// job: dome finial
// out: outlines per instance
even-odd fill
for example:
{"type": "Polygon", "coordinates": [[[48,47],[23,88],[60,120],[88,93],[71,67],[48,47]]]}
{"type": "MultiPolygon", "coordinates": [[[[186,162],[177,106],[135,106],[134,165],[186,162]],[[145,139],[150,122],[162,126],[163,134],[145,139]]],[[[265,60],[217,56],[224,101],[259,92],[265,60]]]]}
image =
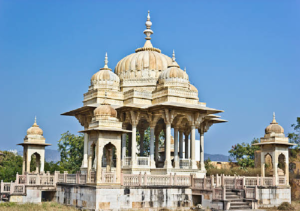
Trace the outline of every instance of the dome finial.
{"type": "Polygon", "coordinates": [[[186,72],[186,67],[184,67],[184,72],[186,72]]]}
{"type": "Polygon", "coordinates": [[[36,119],[37,120],[35,115],[35,119],[34,122],[33,127],[38,127],[37,123],[36,119]]]}
{"type": "Polygon", "coordinates": [[[108,62],[107,52],[106,51],[105,58],[105,63],[104,68],[108,68],[108,64],[107,66],[108,62]]]}
{"type": "Polygon", "coordinates": [[[175,56],[175,51],[173,49],[172,60],[174,63],[176,59],[175,56]]]}
{"type": "Polygon", "coordinates": [[[146,37],[145,39],[147,40],[151,40],[151,34],[153,34],[153,31],[151,30],[152,22],[150,20],[150,11],[148,11],[147,20],[145,24],[146,26],[146,30],[144,30],[144,35],[145,33],[146,37]]]}
{"type": "Polygon", "coordinates": [[[277,123],[275,117],[275,112],[273,112],[273,118],[272,123],[277,123]]]}

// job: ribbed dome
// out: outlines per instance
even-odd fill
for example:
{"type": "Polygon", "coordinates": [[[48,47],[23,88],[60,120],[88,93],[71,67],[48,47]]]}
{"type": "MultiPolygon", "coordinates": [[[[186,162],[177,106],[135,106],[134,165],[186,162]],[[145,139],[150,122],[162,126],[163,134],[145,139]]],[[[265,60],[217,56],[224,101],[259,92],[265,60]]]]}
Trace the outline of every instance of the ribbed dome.
{"type": "Polygon", "coordinates": [[[117,111],[108,104],[104,102],[105,103],[103,103],[98,107],[94,110],[94,115],[97,117],[117,117],[117,111]]]}
{"type": "Polygon", "coordinates": [[[92,76],[91,81],[91,85],[95,87],[96,88],[107,88],[118,89],[120,81],[119,77],[114,73],[111,70],[107,65],[108,61],[107,59],[107,55],[106,53],[105,60],[105,64],[103,68],[102,68],[96,73],[92,76]]]}
{"type": "Polygon", "coordinates": [[[267,128],[265,129],[265,133],[267,134],[274,133],[278,133],[283,134],[284,132],[284,131],[283,127],[279,125],[276,121],[275,116],[275,112],[273,115],[273,120],[267,128]]]}
{"type": "Polygon", "coordinates": [[[151,41],[151,37],[150,37],[153,32],[151,29],[152,23],[150,20],[150,15],[148,11],[148,13],[146,24],[146,30],[143,31],[146,36],[146,41],[144,47],[136,49],[135,53],[129,55],[125,57],[119,61],[115,68],[115,73],[119,76],[121,80],[126,79],[134,79],[151,78],[155,78],[157,79],[161,71],[165,70],[172,62],[171,58],[161,53],[159,49],[153,47],[151,41]]]}
{"type": "Polygon", "coordinates": [[[165,70],[160,74],[158,82],[161,84],[168,82],[172,82],[173,83],[175,82],[188,84],[189,82],[189,78],[186,72],[182,70],[175,60],[175,54],[173,50],[173,53],[172,64],[165,70]]]}
{"type": "Polygon", "coordinates": [[[124,58],[118,62],[115,69],[115,73],[121,78],[119,79],[133,79],[146,78],[150,77],[157,78],[162,70],[165,70],[172,62],[171,58],[157,51],[153,47],[151,48],[141,48],[145,50],[142,50],[137,52],[129,55],[124,58]]]}
{"type": "Polygon", "coordinates": [[[35,121],[34,123],[27,131],[27,135],[43,135],[43,130],[40,128],[39,127],[36,122],[36,118],[35,117],[35,121]]]}

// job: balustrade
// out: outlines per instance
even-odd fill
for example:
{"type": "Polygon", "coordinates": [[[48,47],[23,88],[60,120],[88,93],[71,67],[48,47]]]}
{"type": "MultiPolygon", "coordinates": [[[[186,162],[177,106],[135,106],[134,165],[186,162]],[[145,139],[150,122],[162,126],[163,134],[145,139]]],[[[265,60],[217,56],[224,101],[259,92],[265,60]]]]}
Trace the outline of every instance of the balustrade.
{"type": "Polygon", "coordinates": [[[189,169],[190,167],[190,159],[186,159],[183,158],[179,159],[179,167],[183,169],[189,169]]]}
{"type": "Polygon", "coordinates": [[[150,167],[150,157],[137,157],[137,165],[140,166],[150,167]]]}

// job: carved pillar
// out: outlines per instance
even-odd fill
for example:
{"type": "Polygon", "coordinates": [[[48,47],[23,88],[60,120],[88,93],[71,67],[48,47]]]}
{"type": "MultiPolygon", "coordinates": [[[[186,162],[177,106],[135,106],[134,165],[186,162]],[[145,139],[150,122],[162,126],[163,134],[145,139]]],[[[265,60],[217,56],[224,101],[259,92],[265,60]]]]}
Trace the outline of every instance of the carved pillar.
{"type": "Polygon", "coordinates": [[[181,129],[179,132],[179,157],[182,158],[183,158],[183,132],[181,129]]]}
{"type": "Polygon", "coordinates": [[[195,156],[195,125],[191,125],[191,138],[190,143],[191,147],[190,151],[191,157],[191,168],[193,169],[197,169],[197,166],[195,156]]]}
{"type": "Polygon", "coordinates": [[[286,180],[285,179],[286,185],[290,186],[289,185],[289,161],[288,152],[285,156],[284,154],[285,158],[285,178],[286,180]]]}
{"type": "Polygon", "coordinates": [[[136,166],[137,162],[136,164],[136,126],[138,125],[132,125],[132,138],[131,143],[132,141],[131,146],[131,164],[132,166],[136,166]]]}
{"type": "Polygon", "coordinates": [[[88,183],[91,182],[90,180],[92,165],[92,157],[90,154],[88,158],[88,162],[87,177],[87,181],[88,183]]]}
{"type": "Polygon", "coordinates": [[[132,133],[129,133],[128,136],[128,157],[131,157],[132,153],[131,147],[132,145],[132,133]]]}
{"type": "Polygon", "coordinates": [[[202,130],[198,131],[200,132],[200,160],[201,170],[205,170],[204,155],[204,131],[202,130]]]}
{"type": "Polygon", "coordinates": [[[151,125],[150,128],[150,164],[151,168],[155,168],[154,153],[154,134],[155,126],[151,125]]]}
{"type": "MultiPolygon", "coordinates": [[[[84,133],[84,151],[82,164],[81,168],[87,168],[88,156],[88,135],[89,137],[88,133],[84,133]]],[[[87,127],[84,128],[87,129],[87,127]]]]}
{"type": "Polygon", "coordinates": [[[144,154],[144,130],[142,129],[139,131],[140,135],[140,156],[143,156],[144,154]]]}
{"type": "Polygon", "coordinates": [[[171,146],[170,148],[171,142],[171,123],[169,122],[167,123],[166,124],[166,133],[165,150],[165,163],[164,168],[172,168],[171,159],[171,146]]]}
{"type": "Polygon", "coordinates": [[[26,156],[27,152],[26,154],[26,148],[25,147],[27,146],[24,146],[23,151],[23,156],[22,171],[22,175],[24,175],[26,171],[26,156]]]}
{"type": "Polygon", "coordinates": [[[121,182],[121,177],[120,179],[121,175],[121,158],[120,153],[121,155],[120,148],[118,147],[116,147],[116,182],[119,183],[121,182]]]}
{"type": "Polygon", "coordinates": [[[174,128],[174,164],[175,168],[179,168],[179,164],[178,153],[178,128],[174,128]]]}
{"type": "Polygon", "coordinates": [[[102,181],[102,158],[103,150],[102,146],[100,149],[100,141],[98,138],[96,146],[97,156],[97,161],[96,176],[96,183],[97,185],[101,183],[102,181]]]}
{"type": "Polygon", "coordinates": [[[275,178],[275,182],[276,186],[279,184],[278,179],[278,170],[277,172],[278,168],[278,156],[275,150],[272,156],[273,164],[274,164],[273,167],[273,175],[275,178]]]}
{"type": "Polygon", "coordinates": [[[28,152],[27,150],[27,154],[26,165],[26,172],[29,173],[30,173],[30,166],[31,156],[28,152]]]}

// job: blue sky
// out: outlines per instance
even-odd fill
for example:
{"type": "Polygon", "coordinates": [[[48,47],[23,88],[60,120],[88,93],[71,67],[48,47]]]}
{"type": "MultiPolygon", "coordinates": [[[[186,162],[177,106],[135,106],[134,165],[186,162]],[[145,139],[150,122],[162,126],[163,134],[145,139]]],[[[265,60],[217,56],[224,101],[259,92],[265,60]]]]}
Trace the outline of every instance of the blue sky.
{"type": "Polygon", "coordinates": [[[50,148],[55,149],[61,134],[68,130],[74,133],[82,129],[76,118],[61,116],[62,113],[82,106],[83,95],[88,89],[91,77],[103,64],[105,52],[108,52],[109,65],[113,70],[118,61],[144,44],[144,33],[147,11],[150,10],[153,31],[152,42],[154,46],[161,49],[163,54],[171,55],[174,48],[177,61],[182,68],[186,67],[192,84],[198,88],[200,101],[206,102],[208,107],[223,109],[222,118],[227,119],[229,123],[212,126],[205,136],[205,152],[213,154],[219,153],[226,154],[233,144],[241,142],[249,142],[255,137],[264,136],[264,128],[272,121],[272,112],[276,111],[276,119],[285,129],[285,133],[293,131],[290,126],[300,114],[300,70],[300,1],[279,1],[273,0],[257,1],[173,1],[57,1],[30,1],[0,0],[0,85],[1,93],[0,150],[20,148],[15,145],[22,142],[27,130],[33,123],[35,115],[48,143],[54,144],[50,148]]]}

